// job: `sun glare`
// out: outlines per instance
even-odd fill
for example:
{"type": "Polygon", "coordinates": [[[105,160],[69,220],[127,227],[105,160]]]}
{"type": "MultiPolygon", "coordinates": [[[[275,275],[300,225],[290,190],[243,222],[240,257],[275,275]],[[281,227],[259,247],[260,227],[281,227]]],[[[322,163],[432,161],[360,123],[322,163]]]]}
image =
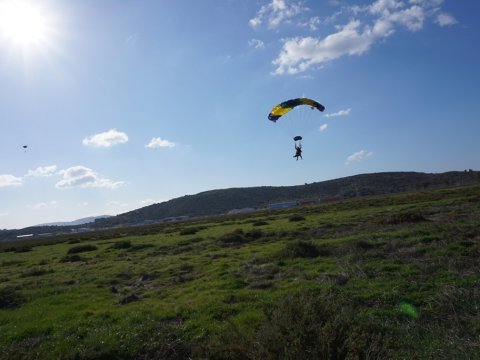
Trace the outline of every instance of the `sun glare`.
{"type": "Polygon", "coordinates": [[[49,29],[47,15],[41,11],[42,9],[30,1],[24,0],[0,0],[0,37],[10,41],[15,45],[19,45],[23,47],[29,47],[33,45],[39,46],[48,41],[49,29]]]}

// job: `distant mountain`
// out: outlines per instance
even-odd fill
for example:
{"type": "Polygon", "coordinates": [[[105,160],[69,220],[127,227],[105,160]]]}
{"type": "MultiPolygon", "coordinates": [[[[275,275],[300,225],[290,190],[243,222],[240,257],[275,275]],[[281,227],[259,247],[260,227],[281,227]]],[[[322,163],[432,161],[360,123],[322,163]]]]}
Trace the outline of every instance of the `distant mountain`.
{"type": "Polygon", "coordinates": [[[82,225],[86,224],[91,223],[98,219],[103,219],[111,217],[111,215],[103,215],[99,216],[94,216],[83,218],[68,222],[55,222],[36,225],[37,227],[46,226],[71,226],[82,225]]]}
{"type": "Polygon", "coordinates": [[[358,175],[332,180],[293,186],[282,186],[276,187],[268,186],[214,190],[199,193],[195,195],[188,195],[145,207],[105,219],[97,219],[92,226],[98,228],[135,224],[150,220],[155,221],[171,217],[188,216],[193,217],[223,214],[233,209],[246,208],[264,208],[272,203],[288,201],[310,200],[323,201],[334,199],[346,199],[361,196],[386,194],[480,183],[480,172],[470,170],[466,171],[456,171],[441,173],[393,172],[375,173],[358,175]]]}

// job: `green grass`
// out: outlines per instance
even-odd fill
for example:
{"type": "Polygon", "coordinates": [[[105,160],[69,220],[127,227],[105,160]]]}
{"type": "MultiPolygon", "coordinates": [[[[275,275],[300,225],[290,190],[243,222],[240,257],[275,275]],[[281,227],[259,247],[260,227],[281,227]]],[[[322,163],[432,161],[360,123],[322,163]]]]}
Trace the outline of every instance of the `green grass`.
{"type": "Polygon", "coordinates": [[[0,244],[0,359],[50,358],[73,359],[145,359],[164,358],[257,359],[432,358],[478,359],[480,351],[480,271],[480,186],[362,198],[278,211],[195,220],[183,223],[103,231],[37,240],[33,239],[0,244]]]}

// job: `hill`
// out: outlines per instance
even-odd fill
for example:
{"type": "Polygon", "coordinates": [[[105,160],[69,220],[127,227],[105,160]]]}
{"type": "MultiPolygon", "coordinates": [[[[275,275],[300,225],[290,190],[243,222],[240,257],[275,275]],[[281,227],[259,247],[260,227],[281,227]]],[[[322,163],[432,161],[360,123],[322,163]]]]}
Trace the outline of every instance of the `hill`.
{"type": "Polygon", "coordinates": [[[294,186],[282,186],[278,187],[268,186],[222,189],[203,192],[193,195],[188,195],[168,201],[152,205],[105,219],[96,220],[92,227],[101,228],[139,223],[146,220],[160,220],[165,218],[182,216],[197,217],[224,214],[235,208],[266,208],[269,204],[286,201],[313,200],[321,202],[333,199],[347,199],[360,196],[389,194],[471,184],[480,183],[480,172],[471,170],[462,172],[456,171],[441,173],[397,172],[391,172],[364,174],[326,181],[294,186]]]}

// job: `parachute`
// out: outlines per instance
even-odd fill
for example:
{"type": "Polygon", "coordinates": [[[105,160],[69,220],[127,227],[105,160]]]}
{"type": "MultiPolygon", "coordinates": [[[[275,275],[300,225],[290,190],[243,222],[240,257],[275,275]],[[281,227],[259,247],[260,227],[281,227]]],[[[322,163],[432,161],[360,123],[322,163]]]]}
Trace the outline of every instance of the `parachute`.
{"type": "Polygon", "coordinates": [[[292,139],[295,141],[299,141],[302,140],[302,136],[296,136],[292,139]]]}
{"type": "Polygon", "coordinates": [[[324,106],[314,100],[307,98],[299,98],[295,99],[288,100],[274,107],[268,115],[268,119],[274,122],[276,122],[280,117],[284,115],[290,111],[294,108],[300,105],[308,105],[313,109],[317,109],[322,112],[326,109],[324,106]]]}

